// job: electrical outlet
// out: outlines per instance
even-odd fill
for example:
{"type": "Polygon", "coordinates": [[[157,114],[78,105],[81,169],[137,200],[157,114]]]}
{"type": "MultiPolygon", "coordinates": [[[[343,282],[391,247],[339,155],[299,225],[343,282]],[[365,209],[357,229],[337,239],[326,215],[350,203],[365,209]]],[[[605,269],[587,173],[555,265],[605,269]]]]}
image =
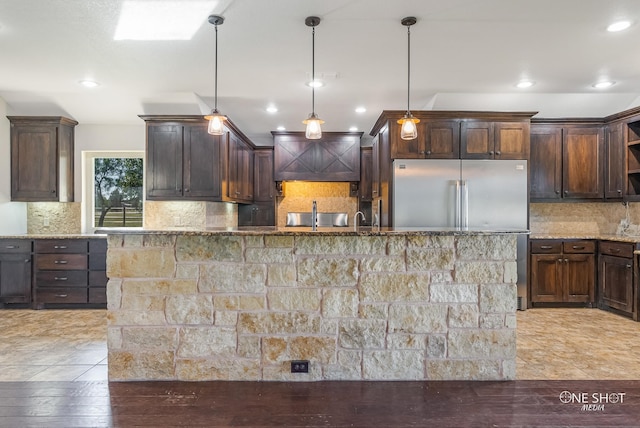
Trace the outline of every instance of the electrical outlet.
{"type": "Polygon", "coordinates": [[[45,227],[49,227],[50,225],[49,217],[44,217],[43,222],[43,226],[45,227]]]}
{"type": "Polygon", "coordinates": [[[294,360],[292,361],[291,362],[291,373],[308,373],[309,371],[309,361],[307,360],[294,360]]]}

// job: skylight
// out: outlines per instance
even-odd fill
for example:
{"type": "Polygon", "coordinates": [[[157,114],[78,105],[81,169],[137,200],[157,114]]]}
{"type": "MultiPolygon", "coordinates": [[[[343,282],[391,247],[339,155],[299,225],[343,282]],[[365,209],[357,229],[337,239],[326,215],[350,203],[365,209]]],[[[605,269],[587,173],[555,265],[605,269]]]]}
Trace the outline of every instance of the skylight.
{"type": "Polygon", "coordinates": [[[124,0],[119,20],[113,40],[190,40],[198,29],[207,18],[218,2],[217,0],[169,0],[165,1],[159,0],[124,0]]]}

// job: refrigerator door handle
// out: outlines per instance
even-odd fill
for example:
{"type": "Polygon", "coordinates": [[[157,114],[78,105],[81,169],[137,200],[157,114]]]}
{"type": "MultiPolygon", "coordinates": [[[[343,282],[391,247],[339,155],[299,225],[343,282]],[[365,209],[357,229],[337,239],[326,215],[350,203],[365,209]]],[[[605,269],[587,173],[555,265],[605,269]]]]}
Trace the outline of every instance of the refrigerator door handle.
{"type": "Polygon", "coordinates": [[[466,180],[461,180],[462,195],[461,206],[461,212],[462,210],[461,219],[462,225],[461,225],[463,229],[469,229],[469,194],[467,182],[466,180]]]}

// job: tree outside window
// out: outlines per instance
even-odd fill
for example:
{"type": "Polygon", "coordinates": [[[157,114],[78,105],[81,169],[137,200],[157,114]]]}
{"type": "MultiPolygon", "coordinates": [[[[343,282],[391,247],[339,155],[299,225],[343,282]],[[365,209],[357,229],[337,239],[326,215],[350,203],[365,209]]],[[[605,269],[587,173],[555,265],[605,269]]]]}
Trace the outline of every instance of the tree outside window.
{"type": "Polygon", "coordinates": [[[141,227],[143,218],[143,205],[142,201],[143,181],[143,158],[94,158],[94,193],[95,197],[94,210],[94,227],[141,227]]]}

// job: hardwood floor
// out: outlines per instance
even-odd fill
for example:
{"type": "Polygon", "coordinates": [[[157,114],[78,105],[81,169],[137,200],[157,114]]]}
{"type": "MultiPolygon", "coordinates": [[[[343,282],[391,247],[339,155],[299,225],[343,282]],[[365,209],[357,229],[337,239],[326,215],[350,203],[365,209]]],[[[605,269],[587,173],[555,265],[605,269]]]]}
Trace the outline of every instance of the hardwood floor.
{"type": "Polygon", "coordinates": [[[533,426],[556,427],[640,427],[640,324],[597,309],[536,309],[518,313],[518,380],[511,382],[339,382],[291,383],[265,382],[106,382],[105,311],[0,311],[0,427],[160,427],[183,426],[232,427],[514,427],[533,426]]]}
{"type": "Polygon", "coordinates": [[[640,423],[640,381],[551,381],[475,382],[352,382],[329,381],[312,383],[246,382],[205,382],[199,383],[177,382],[0,382],[0,426],[7,427],[144,427],[196,426],[217,427],[516,427],[528,426],[551,427],[637,427],[640,423]],[[610,400],[600,407],[593,403],[594,410],[585,410],[582,403],[560,401],[563,390],[578,396],[587,392],[590,401],[595,393],[610,400]]]}

